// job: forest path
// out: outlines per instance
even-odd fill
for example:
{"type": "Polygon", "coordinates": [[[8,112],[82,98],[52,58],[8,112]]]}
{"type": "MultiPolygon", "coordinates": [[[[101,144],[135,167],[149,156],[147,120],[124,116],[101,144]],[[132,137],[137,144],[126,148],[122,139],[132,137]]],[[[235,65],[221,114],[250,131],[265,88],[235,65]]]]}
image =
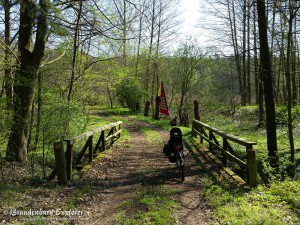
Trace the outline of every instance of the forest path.
{"type": "MultiPolygon", "coordinates": [[[[184,182],[181,182],[180,175],[175,165],[169,162],[162,152],[163,144],[168,142],[169,137],[169,133],[153,125],[133,119],[129,119],[122,125],[129,131],[130,139],[126,141],[117,141],[113,147],[80,181],[77,185],[83,187],[88,185],[88,193],[84,194],[83,201],[75,206],[86,213],[77,221],[73,221],[77,224],[119,224],[118,217],[124,210],[121,206],[137,198],[148,189],[158,187],[168,190],[177,190],[173,197],[175,201],[180,203],[179,208],[175,209],[173,215],[176,219],[176,224],[183,224],[187,225],[200,224],[200,225],[211,224],[211,220],[201,192],[201,184],[199,176],[206,169],[198,164],[191,155],[186,156],[186,178],[184,182]],[[162,139],[154,142],[148,142],[142,129],[145,129],[157,132],[162,139]]],[[[127,204],[126,209],[127,217],[141,211],[141,207],[136,204],[127,204]]]]}

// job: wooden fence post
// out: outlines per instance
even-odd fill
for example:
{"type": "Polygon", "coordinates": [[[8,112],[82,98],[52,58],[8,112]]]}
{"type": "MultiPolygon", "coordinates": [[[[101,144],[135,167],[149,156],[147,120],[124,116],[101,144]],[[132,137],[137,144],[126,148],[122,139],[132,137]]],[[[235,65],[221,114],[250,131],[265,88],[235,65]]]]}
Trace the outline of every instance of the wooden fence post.
{"type": "Polygon", "coordinates": [[[72,166],[73,150],[73,145],[70,140],[66,140],[67,144],[67,149],[65,154],[66,160],[66,167],[67,179],[70,180],[71,180],[72,176],[72,166]]]}
{"type": "Polygon", "coordinates": [[[200,121],[199,107],[199,103],[198,100],[194,100],[194,117],[195,119],[200,121]]]}
{"type": "Polygon", "coordinates": [[[58,184],[63,185],[64,185],[67,183],[67,179],[66,164],[65,155],[63,146],[63,142],[58,142],[54,143],[55,164],[56,172],[57,176],[58,184]]]}
{"type": "Polygon", "coordinates": [[[257,185],[257,167],[256,152],[253,148],[252,146],[247,146],[247,157],[248,175],[248,183],[250,187],[256,187],[257,185]]]}

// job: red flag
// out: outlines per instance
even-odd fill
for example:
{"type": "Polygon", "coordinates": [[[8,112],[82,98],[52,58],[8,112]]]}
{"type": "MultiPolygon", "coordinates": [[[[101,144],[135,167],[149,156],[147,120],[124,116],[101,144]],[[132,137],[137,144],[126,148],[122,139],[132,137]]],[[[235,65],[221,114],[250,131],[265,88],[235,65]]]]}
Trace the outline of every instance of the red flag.
{"type": "Polygon", "coordinates": [[[160,87],[158,93],[159,98],[160,96],[160,103],[159,108],[160,106],[160,111],[158,111],[162,114],[169,115],[169,112],[166,99],[164,88],[162,81],[160,83],[160,87]]]}

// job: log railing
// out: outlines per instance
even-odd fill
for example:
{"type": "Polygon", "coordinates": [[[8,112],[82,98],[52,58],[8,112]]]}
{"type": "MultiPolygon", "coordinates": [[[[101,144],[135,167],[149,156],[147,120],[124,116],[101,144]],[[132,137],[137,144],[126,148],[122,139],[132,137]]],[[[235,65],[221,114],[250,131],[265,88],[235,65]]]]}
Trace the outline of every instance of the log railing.
{"type": "Polygon", "coordinates": [[[237,164],[242,168],[247,170],[247,184],[251,187],[257,187],[257,170],[256,151],[253,147],[257,142],[248,141],[225,133],[225,132],[217,130],[217,129],[197,120],[193,120],[193,126],[192,131],[193,137],[197,138],[199,134],[200,138],[200,142],[202,145],[204,140],[208,142],[209,146],[208,147],[209,151],[216,149],[220,151],[222,155],[222,163],[227,166],[227,160],[231,160],[233,162],[237,164]],[[245,147],[246,152],[247,156],[245,161],[239,158],[229,143],[236,143],[240,145],[245,147]],[[221,137],[223,143],[219,143],[216,137],[221,137]]]}
{"type": "Polygon", "coordinates": [[[65,139],[63,140],[66,144],[66,150],[64,153],[64,145],[63,141],[58,142],[54,143],[54,147],[55,155],[56,166],[52,173],[49,177],[49,179],[53,179],[57,174],[58,183],[64,184],[68,180],[72,179],[72,169],[82,169],[84,163],[88,163],[92,162],[94,157],[98,154],[106,150],[109,146],[113,144],[115,140],[119,138],[121,134],[121,127],[122,121],[118,121],[95,129],[79,135],[65,139]],[[73,155],[75,151],[74,149],[79,147],[76,144],[82,143],[83,140],[85,143],[81,150],[74,158],[73,155]]]}

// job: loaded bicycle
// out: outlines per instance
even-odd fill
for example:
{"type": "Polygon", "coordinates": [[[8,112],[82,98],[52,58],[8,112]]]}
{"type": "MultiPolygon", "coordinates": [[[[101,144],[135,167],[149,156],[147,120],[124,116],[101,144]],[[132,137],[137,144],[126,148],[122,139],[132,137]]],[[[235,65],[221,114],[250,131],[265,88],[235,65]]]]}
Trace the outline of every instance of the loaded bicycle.
{"type": "Polygon", "coordinates": [[[170,139],[166,145],[164,147],[164,151],[163,149],[164,154],[168,157],[169,161],[176,164],[181,174],[181,179],[182,181],[185,179],[184,168],[185,163],[184,162],[183,146],[182,137],[182,133],[180,129],[181,128],[176,127],[176,123],[172,123],[170,124],[174,127],[170,130],[170,139]]]}

